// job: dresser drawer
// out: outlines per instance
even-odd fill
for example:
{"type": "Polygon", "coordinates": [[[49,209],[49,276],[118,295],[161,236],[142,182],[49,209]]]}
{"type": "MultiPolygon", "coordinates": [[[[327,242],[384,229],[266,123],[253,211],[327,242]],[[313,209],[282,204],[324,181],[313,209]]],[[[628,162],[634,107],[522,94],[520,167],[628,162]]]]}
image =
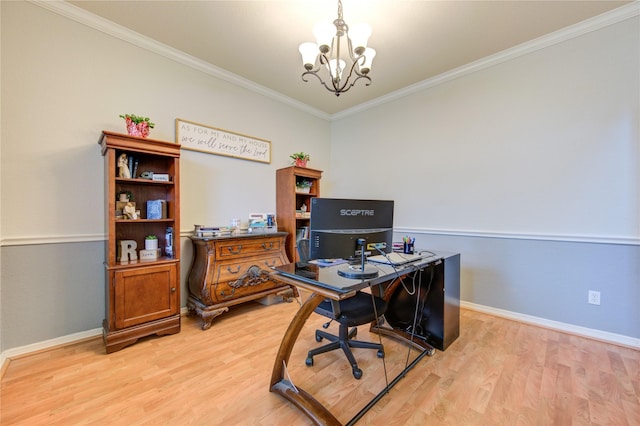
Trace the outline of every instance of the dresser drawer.
{"type": "Polygon", "coordinates": [[[237,257],[242,257],[271,254],[269,253],[280,254],[281,248],[281,239],[275,238],[262,238],[258,239],[237,240],[219,243],[216,248],[216,258],[219,260],[227,259],[237,257]]]}
{"type": "Polygon", "coordinates": [[[275,286],[269,277],[272,272],[272,268],[283,264],[280,256],[266,256],[259,258],[255,258],[250,261],[242,260],[220,262],[216,271],[211,293],[212,297],[220,302],[222,302],[228,299],[240,297],[260,291],[275,286]]]}
{"type": "Polygon", "coordinates": [[[235,261],[228,261],[217,263],[217,269],[214,274],[214,281],[222,282],[238,280],[246,274],[250,267],[255,266],[261,270],[264,270],[270,273],[272,268],[283,264],[280,257],[270,257],[255,258],[249,261],[243,259],[239,259],[235,261]]]}
{"type": "Polygon", "coordinates": [[[246,296],[249,296],[255,293],[270,289],[276,287],[275,283],[271,281],[269,273],[263,273],[266,271],[262,270],[257,274],[240,280],[225,282],[219,282],[214,287],[213,298],[219,303],[236,299],[246,296]]]}

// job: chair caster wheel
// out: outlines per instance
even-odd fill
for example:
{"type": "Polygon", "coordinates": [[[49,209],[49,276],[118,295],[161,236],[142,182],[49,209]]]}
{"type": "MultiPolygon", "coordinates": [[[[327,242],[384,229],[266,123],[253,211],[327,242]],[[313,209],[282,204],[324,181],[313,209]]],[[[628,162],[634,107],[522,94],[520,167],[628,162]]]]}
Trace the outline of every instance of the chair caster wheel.
{"type": "Polygon", "coordinates": [[[357,367],[354,367],[352,371],[355,379],[359,379],[361,378],[363,374],[362,370],[357,367]]]}
{"type": "Polygon", "coordinates": [[[380,358],[384,358],[385,354],[383,350],[378,350],[377,352],[377,356],[380,358]]]}
{"type": "Polygon", "coordinates": [[[310,367],[313,366],[314,362],[312,357],[307,357],[305,361],[305,364],[310,367]]]}
{"type": "Polygon", "coordinates": [[[316,334],[315,339],[318,342],[322,342],[323,338],[320,336],[316,334]]]}

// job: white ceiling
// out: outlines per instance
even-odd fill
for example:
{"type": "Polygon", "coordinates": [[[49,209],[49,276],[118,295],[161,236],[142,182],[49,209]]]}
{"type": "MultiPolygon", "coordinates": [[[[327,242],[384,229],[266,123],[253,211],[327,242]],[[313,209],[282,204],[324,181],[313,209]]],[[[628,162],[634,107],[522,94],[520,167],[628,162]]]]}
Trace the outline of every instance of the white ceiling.
{"type": "Polygon", "coordinates": [[[520,44],[537,38],[622,6],[631,2],[610,0],[530,1],[519,0],[503,1],[343,0],[343,16],[348,25],[361,21],[369,23],[374,30],[368,44],[378,52],[371,71],[372,84],[367,88],[362,80],[348,92],[338,97],[325,89],[314,77],[306,83],[301,80],[303,69],[297,46],[304,41],[313,41],[312,28],[317,21],[335,19],[337,15],[337,0],[229,1],[182,1],[69,1],[76,6],[237,75],[329,114],[334,114],[520,44]]]}

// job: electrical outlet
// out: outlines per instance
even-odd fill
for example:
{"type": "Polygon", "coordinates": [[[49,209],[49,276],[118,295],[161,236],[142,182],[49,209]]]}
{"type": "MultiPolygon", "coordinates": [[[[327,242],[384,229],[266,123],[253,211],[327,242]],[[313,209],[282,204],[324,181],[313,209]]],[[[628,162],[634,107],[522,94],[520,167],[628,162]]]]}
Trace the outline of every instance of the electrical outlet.
{"type": "Polygon", "coordinates": [[[589,290],[588,295],[588,302],[589,304],[600,305],[600,293],[599,291],[595,291],[589,290]]]}

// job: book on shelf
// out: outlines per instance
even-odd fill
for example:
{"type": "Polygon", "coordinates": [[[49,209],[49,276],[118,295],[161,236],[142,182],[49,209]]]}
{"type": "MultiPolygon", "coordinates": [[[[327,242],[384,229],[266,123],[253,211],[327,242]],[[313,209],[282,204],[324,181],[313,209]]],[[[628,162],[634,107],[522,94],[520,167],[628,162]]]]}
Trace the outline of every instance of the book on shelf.
{"type": "Polygon", "coordinates": [[[130,155],[128,155],[128,166],[130,174],[131,179],[132,178],[134,177],[133,170],[133,164],[134,166],[133,157],[130,155]]]}
{"type": "Polygon", "coordinates": [[[147,219],[162,219],[166,218],[167,212],[166,200],[148,200],[146,204],[147,206],[147,219]]]}
{"type": "Polygon", "coordinates": [[[296,241],[298,241],[302,239],[308,239],[309,237],[309,227],[307,226],[303,226],[305,227],[297,228],[296,233],[296,241]]]}

